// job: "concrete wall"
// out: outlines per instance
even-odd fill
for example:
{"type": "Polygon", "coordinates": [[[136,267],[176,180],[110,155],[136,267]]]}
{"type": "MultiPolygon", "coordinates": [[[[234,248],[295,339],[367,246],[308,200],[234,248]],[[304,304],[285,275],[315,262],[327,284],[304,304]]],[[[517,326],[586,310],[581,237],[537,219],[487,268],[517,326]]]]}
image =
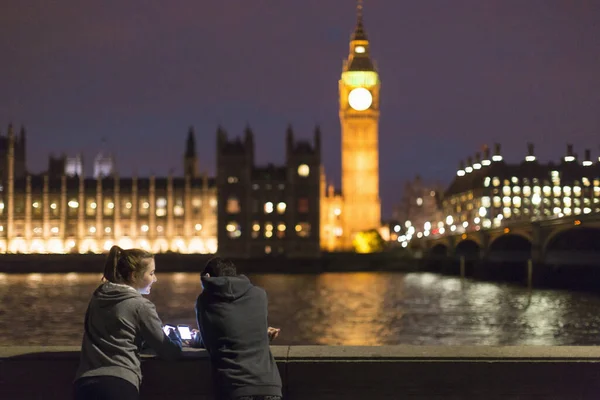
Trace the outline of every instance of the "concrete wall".
{"type": "MultiPolygon", "coordinates": [[[[600,399],[600,347],[450,347],[406,346],[358,347],[312,346],[273,346],[272,350],[277,360],[284,383],[285,400],[312,399],[487,399],[600,399]]],[[[78,364],[78,347],[0,347],[0,399],[70,399],[71,383],[78,364]]],[[[210,399],[210,370],[205,351],[186,349],[182,360],[167,362],[151,357],[144,358],[143,369],[142,399],[171,399],[184,400],[210,399]]]]}
{"type": "MultiPolygon", "coordinates": [[[[325,253],[317,258],[292,258],[269,256],[261,258],[245,259],[233,259],[241,273],[310,273],[352,271],[411,271],[416,269],[416,263],[406,259],[401,259],[393,253],[358,254],[350,253],[325,253]]],[[[9,273],[52,273],[85,272],[102,274],[106,255],[98,254],[1,254],[0,258],[0,272],[9,273]]],[[[168,253],[155,255],[158,273],[177,272],[200,272],[208,260],[215,255],[205,254],[189,254],[168,253]]]]}

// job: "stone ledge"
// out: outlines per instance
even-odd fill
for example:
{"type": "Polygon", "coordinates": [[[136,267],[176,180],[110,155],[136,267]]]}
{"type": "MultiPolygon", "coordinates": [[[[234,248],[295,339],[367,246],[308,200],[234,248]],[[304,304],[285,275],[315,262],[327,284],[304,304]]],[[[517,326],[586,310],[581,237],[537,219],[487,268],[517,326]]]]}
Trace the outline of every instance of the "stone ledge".
{"type": "MultiPolygon", "coordinates": [[[[271,346],[284,382],[285,399],[398,399],[501,399],[595,399],[600,398],[600,347],[571,347],[397,346],[365,347],[321,346],[271,346]]],[[[35,399],[70,398],[72,380],[79,361],[79,347],[0,347],[0,399],[35,399]]],[[[143,368],[144,380],[141,391],[143,399],[175,398],[179,400],[211,398],[210,371],[207,355],[204,350],[186,349],[181,360],[167,362],[152,356],[144,356],[143,368]]]]}

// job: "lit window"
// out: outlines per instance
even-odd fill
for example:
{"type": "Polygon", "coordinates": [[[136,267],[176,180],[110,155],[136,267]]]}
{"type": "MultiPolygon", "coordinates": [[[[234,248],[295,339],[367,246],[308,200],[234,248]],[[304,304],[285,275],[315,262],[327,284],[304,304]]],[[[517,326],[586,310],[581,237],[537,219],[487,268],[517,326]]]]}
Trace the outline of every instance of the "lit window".
{"type": "Polygon", "coordinates": [[[310,234],[310,224],[306,222],[300,222],[302,223],[298,223],[295,227],[296,232],[299,237],[308,237],[310,234]]]}
{"type": "Polygon", "coordinates": [[[341,213],[341,209],[339,208],[335,208],[334,210],[334,214],[335,216],[339,216],[341,213]]]}
{"type": "Polygon", "coordinates": [[[492,179],[492,183],[494,187],[498,187],[500,185],[500,181],[498,177],[495,177],[492,179]]]}
{"type": "Polygon", "coordinates": [[[114,207],[114,203],[110,199],[106,199],[105,201],[104,199],[104,205],[103,212],[104,214],[109,216],[113,214],[114,207]]]}
{"type": "Polygon", "coordinates": [[[269,214],[273,212],[274,208],[274,206],[272,202],[268,202],[264,204],[264,212],[265,214],[269,214]]]}
{"type": "Polygon", "coordinates": [[[57,205],[56,203],[52,203],[50,206],[50,207],[52,210],[56,210],[57,209],[57,205]]]}
{"type": "Polygon", "coordinates": [[[514,206],[518,208],[521,206],[521,198],[517,196],[514,196],[512,200],[514,206]]]}
{"type": "Polygon", "coordinates": [[[142,225],[141,227],[141,231],[144,232],[148,232],[149,230],[149,226],[147,225],[142,225]]]}
{"type": "Polygon", "coordinates": [[[195,224],[195,230],[197,231],[201,231],[202,229],[202,224],[195,224]]]}
{"type": "Polygon", "coordinates": [[[561,213],[561,211],[560,207],[554,207],[553,210],[553,214],[557,215],[561,213]]]}
{"type": "Polygon", "coordinates": [[[310,172],[310,170],[309,166],[305,164],[302,164],[298,166],[298,170],[297,171],[299,176],[304,177],[308,177],[310,172]]]}
{"type": "Polygon", "coordinates": [[[529,197],[531,194],[531,188],[528,186],[524,186],[523,189],[523,195],[527,197],[529,197]]]}
{"type": "Polygon", "coordinates": [[[89,216],[95,215],[95,211],[97,207],[96,203],[93,200],[89,199],[88,199],[86,203],[87,204],[86,209],[86,214],[89,216]]]}
{"type": "Polygon", "coordinates": [[[484,187],[489,187],[491,179],[490,177],[486,177],[484,181],[484,187]]]}
{"type": "Polygon", "coordinates": [[[558,186],[554,186],[552,192],[553,190],[553,194],[555,197],[559,197],[561,194],[561,188],[558,186]]]}
{"type": "Polygon", "coordinates": [[[501,198],[499,196],[495,196],[493,199],[493,203],[494,207],[498,208],[501,207],[502,203],[501,202],[501,198]]]}
{"type": "Polygon", "coordinates": [[[209,205],[212,207],[216,207],[217,206],[217,202],[216,198],[211,198],[209,201],[209,205]]]}
{"type": "Polygon", "coordinates": [[[512,176],[511,181],[513,184],[517,184],[518,183],[518,179],[517,177],[513,177],[512,176]]]}
{"type": "Polygon", "coordinates": [[[132,207],[132,203],[128,201],[125,205],[126,209],[131,209],[132,207]]]}
{"type": "Polygon", "coordinates": [[[105,227],[105,233],[111,233],[111,227],[105,227]]]}
{"type": "Polygon", "coordinates": [[[254,222],[252,228],[254,232],[256,232],[260,231],[260,224],[258,222],[254,222]]]}
{"type": "Polygon", "coordinates": [[[77,208],[79,207],[79,203],[75,200],[70,200],[68,203],[68,207],[73,208],[77,208]]]}
{"type": "Polygon", "coordinates": [[[93,226],[89,228],[89,232],[92,233],[96,233],[96,228],[93,226]]]}
{"type": "Polygon", "coordinates": [[[551,194],[551,190],[550,186],[544,186],[543,189],[543,193],[545,197],[549,197],[551,194]]]}
{"type": "Polygon", "coordinates": [[[51,233],[57,234],[59,232],[59,228],[57,227],[52,227],[51,229],[51,233]]]}
{"type": "Polygon", "coordinates": [[[282,223],[279,223],[277,227],[278,231],[282,232],[286,230],[286,225],[282,223]]]}
{"type": "Polygon", "coordinates": [[[355,52],[359,54],[365,53],[365,51],[366,51],[364,46],[356,46],[355,48],[355,52]]]}
{"type": "Polygon", "coordinates": [[[184,215],[184,211],[183,200],[180,198],[175,201],[175,206],[174,204],[173,212],[174,216],[175,216],[179,217],[184,215]]]}
{"type": "Polygon", "coordinates": [[[159,225],[156,228],[156,229],[158,233],[162,233],[164,230],[163,226],[159,225]]]}
{"type": "Polygon", "coordinates": [[[234,197],[230,197],[227,199],[226,208],[226,212],[230,214],[236,214],[240,212],[240,204],[238,199],[234,197]]]}
{"type": "Polygon", "coordinates": [[[228,237],[233,239],[238,238],[241,236],[241,230],[239,224],[236,222],[231,222],[226,225],[226,228],[228,236],[228,237]]]}
{"type": "Polygon", "coordinates": [[[270,254],[272,251],[271,246],[265,246],[265,254],[270,254]]]}
{"type": "Polygon", "coordinates": [[[227,179],[228,183],[231,184],[239,182],[239,181],[238,177],[233,176],[229,176],[227,179]]]}
{"type": "Polygon", "coordinates": [[[284,214],[286,210],[286,203],[284,202],[279,202],[277,205],[277,212],[280,214],[284,214]]]}
{"type": "Polygon", "coordinates": [[[423,199],[420,197],[416,199],[416,202],[417,206],[421,206],[423,203],[423,199]]]}
{"type": "Polygon", "coordinates": [[[504,186],[503,189],[503,195],[505,196],[509,196],[511,194],[511,190],[510,186],[504,186]]]}

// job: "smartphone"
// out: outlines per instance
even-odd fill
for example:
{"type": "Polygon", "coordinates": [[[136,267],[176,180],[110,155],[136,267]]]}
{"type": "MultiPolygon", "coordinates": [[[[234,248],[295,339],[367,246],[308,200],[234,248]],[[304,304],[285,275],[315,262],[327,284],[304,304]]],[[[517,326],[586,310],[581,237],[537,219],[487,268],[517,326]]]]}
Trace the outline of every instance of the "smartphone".
{"type": "Polygon", "coordinates": [[[190,340],[192,339],[190,327],[186,325],[178,325],[177,328],[179,332],[180,336],[182,340],[190,340]]]}
{"type": "Polygon", "coordinates": [[[172,329],[176,329],[175,326],[171,325],[167,325],[169,324],[165,325],[164,324],[163,329],[164,333],[168,336],[169,335],[169,331],[172,329]]]}

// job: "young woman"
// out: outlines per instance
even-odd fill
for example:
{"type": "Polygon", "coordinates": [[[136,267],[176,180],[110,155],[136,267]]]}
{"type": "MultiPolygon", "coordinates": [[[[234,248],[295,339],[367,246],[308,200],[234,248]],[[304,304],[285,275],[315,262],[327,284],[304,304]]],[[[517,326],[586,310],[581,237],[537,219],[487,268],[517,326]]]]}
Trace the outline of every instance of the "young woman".
{"type": "Polygon", "coordinates": [[[162,323],[158,316],[154,305],[141,295],[149,294],[152,284],[157,281],[155,274],[155,262],[152,254],[139,249],[124,250],[117,246],[113,246],[108,254],[103,277],[104,283],[95,290],[86,312],[80,362],[74,384],[75,399],[121,399],[126,400],[139,398],[139,387],[142,379],[139,352],[143,341],[163,358],[172,359],[180,355],[182,344],[175,331],[170,331],[168,336],[162,331],[162,323]]]}

